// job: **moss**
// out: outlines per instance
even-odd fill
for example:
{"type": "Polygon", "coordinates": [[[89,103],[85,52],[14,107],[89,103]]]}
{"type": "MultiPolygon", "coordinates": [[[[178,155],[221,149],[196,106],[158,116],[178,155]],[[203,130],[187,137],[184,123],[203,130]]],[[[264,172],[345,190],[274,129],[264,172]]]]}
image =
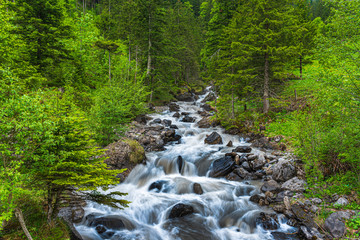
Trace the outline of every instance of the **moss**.
{"type": "Polygon", "coordinates": [[[144,160],[145,156],[145,152],[144,148],[140,145],[140,143],[135,140],[127,139],[125,139],[124,142],[128,144],[129,144],[131,153],[130,151],[129,158],[130,162],[137,164],[142,162],[144,160]]]}

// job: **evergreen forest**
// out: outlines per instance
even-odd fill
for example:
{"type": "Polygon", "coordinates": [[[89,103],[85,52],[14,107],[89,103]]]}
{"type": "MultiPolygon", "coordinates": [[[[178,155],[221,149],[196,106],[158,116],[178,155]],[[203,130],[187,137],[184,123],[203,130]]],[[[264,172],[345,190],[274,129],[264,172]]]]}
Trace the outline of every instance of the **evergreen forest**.
{"type": "MultiPolygon", "coordinates": [[[[153,112],[155,107],[170,104],[179,94],[200,92],[210,86],[217,98],[208,102],[214,113],[212,120],[217,121],[227,130],[235,129],[241,133],[263,134],[270,138],[279,136],[286,149],[300,159],[307,185],[305,196],[323,198],[335,195],[346,196],[356,200],[342,208],[360,210],[360,0],[334,0],[70,0],[0,0],[0,239],[70,239],[68,226],[57,217],[59,208],[70,201],[73,194],[81,194],[82,199],[96,199],[116,207],[125,207],[129,203],[117,197],[127,193],[116,192],[106,196],[99,193],[120,182],[116,176],[125,170],[110,170],[104,162],[104,147],[120,139],[137,116],[153,112]]],[[[359,237],[360,219],[360,215],[347,223],[352,240],[359,237]]],[[[325,218],[330,212],[321,212],[318,218],[325,218]]]]}

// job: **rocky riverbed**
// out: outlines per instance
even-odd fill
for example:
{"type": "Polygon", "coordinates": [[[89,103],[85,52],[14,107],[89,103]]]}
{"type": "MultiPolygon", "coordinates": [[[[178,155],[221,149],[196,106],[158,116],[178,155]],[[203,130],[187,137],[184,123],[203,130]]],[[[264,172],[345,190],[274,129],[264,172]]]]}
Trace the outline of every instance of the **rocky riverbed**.
{"type": "MultiPolygon", "coordinates": [[[[319,226],[314,220],[324,200],[316,198],[304,200],[303,194],[306,188],[301,162],[292,154],[285,151],[286,147],[281,141],[281,136],[268,138],[260,134],[242,134],[236,129],[223,130],[211,117],[214,109],[205,103],[214,97],[211,92],[200,96],[189,94],[178,98],[183,102],[173,103],[160,109],[159,113],[146,116],[138,116],[131,129],[127,131],[125,138],[108,146],[106,155],[110,156],[106,162],[111,168],[128,168],[127,172],[118,177],[123,182],[114,189],[129,193],[127,200],[131,201],[130,207],[121,212],[92,202],[88,202],[82,217],[77,214],[76,228],[82,239],[299,239],[325,239],[342,237],[345,230],[344,219],[349,219],[354,212],[342,212],[334,213],[325,221],[324,226],[319,226]]],[[[334,201],[347,201],[338,197],[334,201]]]]}

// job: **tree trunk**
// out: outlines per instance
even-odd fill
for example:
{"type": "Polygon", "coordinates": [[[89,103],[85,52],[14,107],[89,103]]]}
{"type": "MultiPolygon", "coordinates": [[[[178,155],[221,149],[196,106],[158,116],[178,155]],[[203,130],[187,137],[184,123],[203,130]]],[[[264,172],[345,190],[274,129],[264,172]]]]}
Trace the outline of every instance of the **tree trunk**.
{"type": "Polygon", "coordinates": [[[151,49],[152,45],[151,40],[151,5],[149,5],[148,27],[149,27],[148,32],[149,30],[148,37],[148,56],[147,67],[146,76],[149,76],[151,69],[151,49]]]}
{"type": "Polygon", "coordinates": [[[269,100],[269,59],[268,52],[265,53],[265,58],[264,75],[264,86],[263,103],[263,111],[266,115],[268,112],[270,107],[269,100]]]}
{"type": "Polygon", "coordinates": [[[300,74],[300,78],[302,81],[302,71],[303,73],[302,66],[302,57],[300,54],[299,60],[300,74]]]}
{"type": "Polygon", "coordinates": [[[21,209],[17,208],[15,208],[15,215],[19,222],[26,236],[29,240],[32,240],[32,238],[26,226],[23,216],[21,209]]]}
{"type": "MultiPolygon", "coordinates": [[[[234,104],[234,85],[233,78],[231,81],[232,86],[231,90],[232,96],[232,119],[235,119],[235,115],[234,104]]],[[[232,78],[233,76],[234,72],[234,68],[232,65],[232,78]]]]}
{"type": "Polygon", "coordinates": [[[135,76],[134,74],[135,84],[137,81],[137,77],[138,63],[138,45],[136,45],[135,56],[136,65],[135,66],[135,76]]]}
{"type": "Polygon", "coordinates": [[[109,64],[109,82],[111,87],[111,54],[110,50],[108,51],[109,55],[109,60],[108,58],[109,64]]]}
{"type": "Polygon", "coordinates": [[[130,34],[129,36],[129,51],[128,64],[129,62],[128,70],[128,74],[127,79],[130,80],[130,76],[131,64],[131,45],[130,34]]]}

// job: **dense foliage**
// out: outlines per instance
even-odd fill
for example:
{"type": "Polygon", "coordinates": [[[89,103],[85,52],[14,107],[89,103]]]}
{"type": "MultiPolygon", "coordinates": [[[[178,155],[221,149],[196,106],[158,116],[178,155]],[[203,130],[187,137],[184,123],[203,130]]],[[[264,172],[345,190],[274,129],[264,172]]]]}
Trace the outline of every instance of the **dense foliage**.
{"type": "MultiPolygon", "coordinates": [[[[244,131],[258,131],[260,125],[265,125],[269,136],[282,135],[302,160],[311,192],[319,196],[335,193],[359,194],[360,188],[360,117],[359,113],[360,85],[360,5],[359,1],[331,0],[139,0],[18,0],[14,1],[0,0],[0,216],[1,228],[14,219],[13,212],[32,202],[36,211],[44,211],[48,222],[53,220],[62,197],[73,190],[93,190],[116,183],[116,172],[108,170],[99,157],[102,152],[99,148],[119,139],[129,123],[138,115],[148,112],[148,105],[165,103],[174,99],[174,94],[196,86],[212,85],[218,97],[212,104],[216,109],[215,117],[227,128],[236,127],[244,131]]],[[[96,198],[111,199],[95,194],[96,198]]]]}

